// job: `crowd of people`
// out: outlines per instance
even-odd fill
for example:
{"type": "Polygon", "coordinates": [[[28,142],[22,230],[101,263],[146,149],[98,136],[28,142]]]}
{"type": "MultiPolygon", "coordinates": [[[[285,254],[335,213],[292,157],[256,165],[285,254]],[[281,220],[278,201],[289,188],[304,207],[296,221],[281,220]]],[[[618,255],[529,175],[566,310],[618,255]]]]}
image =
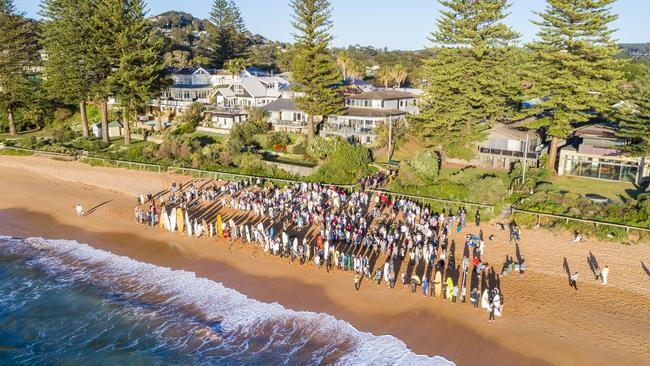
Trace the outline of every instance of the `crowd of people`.
{"type": "Polygon", "coordinates": [[[372,192],[368,189],[386,178],[382,174],[359,183],[362,189],[347,191],[336,186],[303,182],[280,187],[260,180],[229,181],[224,184],[208,182],[199,187],[192,182],[184,186],[173,184],[167,192],[161,193],[157,197],[140,195],[135,211],[135,221],[153,226],[175,206],[188,213],[189,222],[184,223],[195,228],[194,235],[225,238],[230,242],[241,240],[271,255],[304,265],[312,263],[317,270],[351,272],[356,292],[364,280],[393,289],[399,276],[404,290],[415,294],[419,292],[425,297],[440,297],[453,303],[466,303],[469,284],[469,302],[476,308],[480,306],[489,312],[491,321],[503,311],[503,297],[499,288],[499,275],[489,264],[482,260],[486,245],[480,225],[480,215],[477,211],[474,216],[474,234],[468,232],[468,213],[464,207],[434,211],[427,206],[409,199],[392,197],[385,193],[372,192]],[[226,211],[233,214],[222,220],[221,213],[226,211]],[[463,243],[458,249],[457,239],[463,243]],[[218,212],[219,220],[214,220],[218,212]]]}

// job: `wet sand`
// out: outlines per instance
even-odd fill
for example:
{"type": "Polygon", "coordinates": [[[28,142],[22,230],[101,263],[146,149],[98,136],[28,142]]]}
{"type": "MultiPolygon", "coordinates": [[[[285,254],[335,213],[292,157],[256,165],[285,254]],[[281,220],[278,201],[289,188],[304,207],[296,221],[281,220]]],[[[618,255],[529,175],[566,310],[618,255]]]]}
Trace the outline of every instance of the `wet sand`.
{"type": "MultiPolygon", "coordinates": [[[[527,271],[524,277],[512,274],[500,279],[504,300],[504,316],[488,324],[486,311],[472,309],[469,304],[456,304],[403,292],[398,289],[388,290],[365,281],[360,292],[355,294],[351,273],[316,271],[312,265],[302,267],[267,255],[246,245],[236,244],[229,250],[227,244],[206,239],[193,239],[136,224],[131,218],[136,193],[161,191],[172,181],[182,181],[181,177],[107,168],[93,168],[83,164],[55,161],[43,158],[0,156],[0,233],[19,237],[38,236],[54,239],[74,239],[111,252],[158,265],[196,272],[198,276],[212,279],[260,301],[277,302],[292,309],[327,313],[349,322],[359,329],[378,335],[390,334],[402,340],[417,353],[443,356],[460,365],[549,364],[577,365],[648,364],[650,317],[650,273],[646,272],[650,259],[650,245],[629,246],[589,240],[578,244],[572,243],[569,235],[556,235],[544,230],[524,231],[519,253],[526,257],[527,271]],[[610,267],[610,283],[603,287],[595,281],[587,262],[590,252],[599,263],[610,267]],[[577,291],[569,287],[563,264],[565,257],[571,271],[581,271],[577,291]],[[75,203],[81,203],[91,214],[81,218],[74,214],[75,203]]],[[[486,223],[483,228],[486,234],[495,233],[496,242],[488,242],[485,258],[499,270],[506,254],[516,257],[517,248],[507,242],[507,233],[497,232],[486,223]]]]}

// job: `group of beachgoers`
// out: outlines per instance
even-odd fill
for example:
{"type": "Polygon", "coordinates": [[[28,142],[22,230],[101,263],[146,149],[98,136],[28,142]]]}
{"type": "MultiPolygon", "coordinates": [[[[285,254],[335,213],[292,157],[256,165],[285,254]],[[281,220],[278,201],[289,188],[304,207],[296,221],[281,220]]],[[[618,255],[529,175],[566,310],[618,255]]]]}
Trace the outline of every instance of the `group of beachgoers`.
{"type": "MultiPolygon", "coordinates": [[[[184,186],[173,183],[169,190],[154,197],[150,194],[139,196],[134,216],[137,222],[157,226],[164,215],[167,228],[171,211],[183,210],[183,223],[190,235],[225,239],[231,244],[238,240],[252,245],[271,255],[304,265],[312,263],[317,270],[349,272],[353,274],[355,291],[359,291],[364,280],[393,289],[399,277],[405,291],[429,297],[438,297],[453,303],[469,301],[475,308],[481,307],[489,312],[489,321],[502,314],[504,303],[499,284],[499,273],[481,259],[487,246],[480,228],[480,212],[473,215],[476,234],[466,233],[468,212],[463,207],[435,212],[418,202],[367,189],[384,179],[387,175],[378,175],[364,181],[359,190],[347,191],[336,186],[311,183],[297,183],[279,187],[260,179],[222,182],[206,182],[201,187],[192,182],[184,186]],[[462,249],[458,249],[453,235],[463,241],[462,249]],[[222,217],[222,212],[235,212],[230,218],[222,217]],[[456,261],[457,251],[462,252],[460,263],[456,261]]],[[[523,264],[519,268],[523,274],[523,264]]]]}

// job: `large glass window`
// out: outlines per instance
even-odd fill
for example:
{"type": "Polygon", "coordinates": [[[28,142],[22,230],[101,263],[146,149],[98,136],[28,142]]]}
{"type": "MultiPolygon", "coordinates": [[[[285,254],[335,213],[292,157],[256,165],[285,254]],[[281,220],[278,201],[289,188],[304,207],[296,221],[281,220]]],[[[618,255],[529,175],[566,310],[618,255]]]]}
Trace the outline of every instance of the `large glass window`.
{"type": "Polygon", "coordinates": [[[579,157],[567,157],[564,163],[564,172],[569,175],[610,180],[636,182],[638,171],[638,166],[633,163],[626,163],[610,159],[602,159],[579,157]]]}

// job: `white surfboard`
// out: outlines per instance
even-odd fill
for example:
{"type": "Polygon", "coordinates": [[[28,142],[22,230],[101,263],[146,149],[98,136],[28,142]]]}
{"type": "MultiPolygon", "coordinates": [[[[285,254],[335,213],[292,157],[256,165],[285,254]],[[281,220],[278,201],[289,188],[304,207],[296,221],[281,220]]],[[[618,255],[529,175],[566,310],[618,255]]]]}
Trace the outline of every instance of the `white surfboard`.
{"type": "Polygon", "coordinates": [[[192,236],[192,231],[193,233],[191,221],[189,220],[189,216],[186,210],[185,215],[185,225],[187,228],[187,232],[190,237],[192,236]]]}
{"type": "Polygon", "coordinates": [[[481,301],[482,307],[483,308],[489,311],[490,306],[489,295],[488,291],[489,290],[485,289],[482,295],[481,301]]]}
{"type": "Polygon", "coordinates": [[[202,227],[195,219],[195,233],[196,237],[200,237],[202,234],[202,227]]]}
{"type": "Polygon", "coordinates": [[[172,233],[173,232],[176,230],[177,220],[177,212],[175,207],[174,207],[171,212],[171,214],[169,217],[170,225],[169,229],[172,233]]]}
{"type": "Polygon", "coordinates": [[[214,227],[213,223],[210,223],[209,226],[209,232],[210,238],[213,238],[214,234],[214,227]]]}
{"type": "Polygon", "coordinates": [[[168,232],[170,229],[170,225],[169,214],[168,216],[167,211],[164,207],[162,210],[163,221],[164,227],[168,232]]]}

